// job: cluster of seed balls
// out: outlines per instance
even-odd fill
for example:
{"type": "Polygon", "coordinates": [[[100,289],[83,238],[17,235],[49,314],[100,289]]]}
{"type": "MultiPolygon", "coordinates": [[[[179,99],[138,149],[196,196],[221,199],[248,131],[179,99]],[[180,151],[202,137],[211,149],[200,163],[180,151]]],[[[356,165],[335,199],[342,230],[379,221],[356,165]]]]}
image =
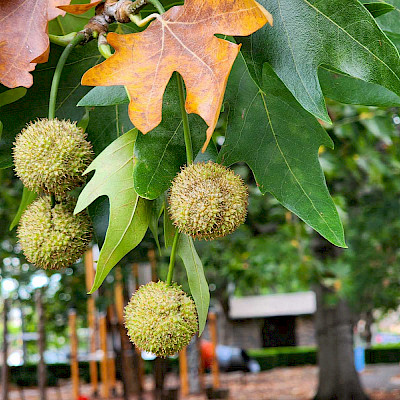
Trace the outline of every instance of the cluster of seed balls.
{"type": "Polygon", "coordinates": [[[88,215],[84,212],[74,216],[74,199],[66,193],[83,183],[82,175],[92,159],[93,155],[91,145],[87,140],[83,130],[70,121],[54,119],[40,119],[28,125],[17,137],[14,146],[13,156],[16,174],[28,189],[42,195],[28,207],[21,217],[17,233],[22,249],[28,261],[41,268],[48,269],[58,269],[70,266],[82,256],[91,239],[91,225],[88,215]]]}
{"type": "MultiPolygon", "coordinates": [[[[90,224],[86,213],[73,215],[74,201],[65,193],[82,183],[82,176],[92,157],[91,147],[82,131],[74,124],[68,121],[42,119],[31,124],[17,136],[14,151],[15,171],[28,189],[45,194],[28,207],[22,217],[18,230],[19,239],[27,259],[38,266],[48,269],[57,269],[70,265],[81,256],[90,239],[90,224]]],[[[248,192],[242,180],[233,171],[213,162],[190,164],[181,170],[173,182],[170,193],[170,212],[172,220],[179,231],[197,239],[211,240],[231,233],[246,219],[248,192]]],[[[196,308],[192,299],[176,284],[168,285],[164,282],[152,282],[139,288],[125,308],[125,324],[130,338],[138,348],[163,357],[175,354],[188,344],[198,328],[196,308]]]]}
{"type": "MultiPolygon", "coordinates": [[[[210,240],[230,234],[240,225],[244,222],[247,212],[248,191],[241,178],[231,170],[223,166],[212,162],[194,164],[184,167],[174,180],[170,192],[169,200],[171,217],[178,230],[196,239],[210,240]]],[[[186,346],[198,329],[197,315],[195,306],[192,299],[183,292],[180,287],[173,285],[169,286],[163,282],[152,282],[138,289],[125,309],[125,323],[130,339],[139,348],[163,357],[174,354],[186,346]]]]}

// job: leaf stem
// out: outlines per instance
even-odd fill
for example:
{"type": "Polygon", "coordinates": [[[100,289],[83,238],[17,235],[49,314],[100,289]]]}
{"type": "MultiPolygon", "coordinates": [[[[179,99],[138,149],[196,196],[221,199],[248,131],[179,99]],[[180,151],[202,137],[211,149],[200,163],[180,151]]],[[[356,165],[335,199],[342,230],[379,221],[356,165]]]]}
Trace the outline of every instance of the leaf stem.
{"type": "MultiPolygon", "coordinates": [[[[185,143],[186,149],[187,165],[193,163],[193,150],[191,136],[190,127],[187,113],[185,107],[185,96],[184,83],[182,78],[177,72],[176,76],[178,85],[178,90],[180,102],[180,107],[183,124],[185,143]]],[[[172,281],[173,274],[175,263],[176,256],[176,252],[178,241],[180,234],[178,230],[176,230],[173,243],[171,252],[169,268],[167,278],[167,284],[170,285],[172,281]]]]}
{"type": "Polygon", "coordinates": [[[84,33],[78,33],[65,48],[57,64],[53,78],[51,87],[49,105],[49,111],[48,115],[49,119],[54,119],[55,117],[56,102],[58,89],[61,75],[63,69],[67,59],[72,50],[80,43],[85,39],[84,33]]]}
{"type": "Polygon", "coordinates": [[[68,34],[61,36],[50,34],[49,33],[49,38],[50,42],[56,44],[60,46],[66,47],[75,37],[77,34],[77,32],[72,32],[68,34]]]}
{"type": "Polygon", "coordinates": [[[193,163],[193,151],[191,135],[189,122],[187,113],[185,107],[185,96],[184,83],[182,77],[177,73],[176,75],[177,79],[179,96],[181,113],[182,117],[184,134],[186,150],[187,162],[188,165],[193,163]]]}
{"type": "MultiPolygon", "coordinates": [[[[191,137],[189,122],[185,107],[185,98],[184,83],[182,77],[178,73],[176,74],[178,85],[178,89],[180,101],[180,106],[183,123],[185,141],[187,158],[187,164],[193,163],[193,153],[191,137]]],[[[170,258],[169,268],[167,278],[166,285],[171,285],[173,277],[178,243],[180,234],[177,228],[174,238],[170,258]]],[[[162,14],[166,11],[158,0],[146,0],[150,3],[153,4],[159,13],[162,14]]]]}
{"type": "Polygon", "coordinates": [[[169,268],[167,278],[166,285],[171,285],[173,277],[173,275],[175,264],[177,248],[178,241],[180,234],[178,230],[176,230],[173,242],[170,258],[169,268]]]}
{"type": "Polygon", "coordinates": [[[129,16],[130,20],[134,23],[139,27],[144,27],[148,23],[155,18],[156,18],[161,14],[153,13],[143,19],[138,15],[134,14],[130,14],[129,16]]]}
{"type": "Polygon", "coordinates": [[[106,59],[112,56],[112,54],[110,46],[106,44],[100,44],[100,42],[99,41],[98,47],[99,53],[106,59]]]}

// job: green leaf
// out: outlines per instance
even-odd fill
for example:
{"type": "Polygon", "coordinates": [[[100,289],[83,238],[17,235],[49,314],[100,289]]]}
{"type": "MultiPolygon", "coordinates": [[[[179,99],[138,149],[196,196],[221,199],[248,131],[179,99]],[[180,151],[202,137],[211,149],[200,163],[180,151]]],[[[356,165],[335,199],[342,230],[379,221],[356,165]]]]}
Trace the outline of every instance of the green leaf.
{"type": "Polygon", "coordinates": [[[86,132],[88,126],[90,121],[90,113],[88,108],[85,109],[85,113],[84,115],[81,119],[77,124],[77,127],[81,128],[84,131],[82,132],[86,132]]]}
{"type": "Polygon", "coordinates": [[[117,86],[103,87],[99,86],[94,88],[80,100],[77,106],[109,106],[123,104],[128,104],[130,101],[124,86],[117,86]]]}
{"type": "Polygon", "coordinates": [[[387,3],[389,3],[395,7],[394,11],[388,14],[386,14],[377,18],[377,21],[382,30],[385,32],[388,37],[395,45],[400,52],[400,0],[387,0],[387,3]]]}
{"type": "Polygon", "coordinates": [[[90,112],[90,117],[89,124],[87,128],[88,136],[88,140],[92,143],[93,149],[96,155],[100,154],[101,152],[117,138],[131,130],[133,127],[128,114],[128,107],[126,103],[121,105],[116,105],[105,107],[99,107],[89,108],[90,112]]]}
{"type": "Polygon", "coordinates": [[[163,196],[161,196],[153,201],[152,202],[151,213],[150,215],[149,228],[152,233],[156,243],[158,249],[161,255],[161,248],[159,240],[158,229],[158,223],[161,216],[164,210],[164,200],[163,196]]]}
{"type": "Polygon", "coordinates": [[[89,215],[92,221],[93,228],[95,240],[99,247],[103,246],[107,232],[109,221],[110,209],[108,197],[102,196],[89,205],[88,209],[89,215]]]}
{"type": "Polygon", "coordinates": [[[163,221],[164,233],[164,237],[165,247],[167,248],[172,247],[173,242],[176,230],[169,215],[168,206],[167,200],[165,198],[164,203],[164,214],[163,221]]]}
{"type": "MultiPolygon", "coordinates": [[[[186,164],[186,153],[183,129],[182,119],[179,106],[179,99],[177,88],[176,79],[172,78],[168,85],[163,100],[163,118],[161,124],[145,135],[140,134],[137,139],[135,146],[135,156],[137,161],[134,170],[135,189],[140,196],[150,199],[154,199],[158,197],[169,188],[171,182],[179,171],[181,166],[186,164]]],[[[207,127],[203,120],[196,115],[192,114],[189,117],[194,155],[200,150],[205,140],[207,127]]]]}
{"type": "Polygon", "coordinates": [[[96,156],[114,140],[134,127],[133,126],[128,115],[128,107],[129,99],[123,86],[113,86],[111,87],[95,87],[79,101],[78,106],[84,106],[91,111],[91,116],[88,128],[88,138],[92,143],[96,156]]]}
{"type": "MultiPolygon", "coordinates": [[[[1,93],[0,94],[0,107],[10,104],[17,101],[22,98],[26,93],[28,89],[20,87],[13,89],[7,90],[1,93]]],[[[8,152],[3,150],[3,142],[1,141],[4,125],[0,120],[0,169],[8,168],[12,165],[11,156],[8,152]]]]}
{"type": "Polygon", "coordinates": [[[26,209],[37,197],[38,196],[36,192],[31,191],[25,187],[24,186],[20,204],[16,214],[13,220],[10,225],[9,230],[11,231],[18,224],[20,219],[22,215],[26,209]]]}
{"type": "Polygon", "coordinates": [[[387,34],[388,32],[400,34],[400,0],[385,0],[385,2],[391,4],[395,8],[393,12],[384,15],[377,18],[377,21],[382,30],[384,30],[387,34]]]}
{"type": "Polygon", "coordinates": [[[400,52],[400,33],[396,33],[386,32],[386,33],[388,37],[393,43],[397,48],[400,52]]]}
{"type": "Polygon", "coordinates": [[[380,29],[372,16],[364,6],[356,0],[258,0],[274,17],[274,27],[266,26],[250,37],[236,39],[243,44],[242,48],[253,77],[260,85],[262,81],[263,63],[268,62],[286,86],[304,108],[322,120],[330,123],[318,77],[318,66],[327,65],[349,75],[372,83],[382,85],[400,96],[400,58],[397,49],[380,29]]]}
{"type": "Polygon", "coordinates": [[[318,75],[324,95],[329,98],[346,104],[352,104],[385,107],[400,106],[400,97],[389,90],[377,84],[369,83],[342,73],[333,70],[327,67],[320,67],[318,75]]]}
{"type": "Polygon", "coordinates": [[[134,162],[133,149],[137,133],[137,130],[131,130],[116,140],[110,145],[94,160],[85,173],[88,173],[95,170],[95,174],[80,194],[75,210],[75,214],[80,212],[101,196],[108,196],[110,207],[109,224],[105,240],[100,253],[96,271],[95,281],[90,293],[98,289],[110,271],[121,259],[141,242],[148,228],[151,209],[151,203],[139,197],[134,190],[134,184],[132,175],[134,162]]]}
{"type": "Polygon", "coordinates": [[[375,18],[376,18],[392,11],[396,8],[395,7],[387,3],[381,2],[363,2],[364,5],[373,16],[375,18]]]}
{"type": "MultiPolygon", "coordinates": [[[[44,64],[39,64],[34,72],[34,84],[21,99],[11,104],[6,105],[1,108],[1,118],[4,125],[4,130],[2,138],[0,142],[0,168],[9,167],[12,165],[11,151],[16,134],[20,132],[27,123],[36,119],[47,117],[48,113],[48,106],[51,83],[57,62],[64,48],[59,46],[51,45],[50,57],[48,62],[44,64]]],[[[91,89],[80,85],[81,77],[85,71],[101,61],[101,56],[99,55],[96,43],[88,43],[87,45],[75,48],[69,57],[63,71],[61,78],[60,87],[58,92],[56,112],[57,117],[61,119],[63,118],[78,122],[83,116],[86,110],[76,107],[77,102],[91,89]]],[[[4,93],[7,89],[3,86],[0,86],[0,92],[4,93]]]]}
{"type": "Polygon", "coordinates": [[[195,302],[198,315],[199,329],[199,335],[201,335],[204,329],[206,323],[210,300],[210,295],[208,286],[201,261],[197,253],[192,239],[185,234],[181,234],[179,239],[177,252],[181,258],[186,268],[189,286],[193,298],[195,302]]]}
{"type": "Polygon", "coordinates": [[[22,87],[18,87],[18,88],[7,90],[1,93],[0,94],[0,107],[10,104],[17,101],[23,97],[24,97],[27,92],[27,89],[22,87]]]}
{"type": "Polygon", "coordinates": [[[218,151],[216,146],[213,141],[210,141],[209,145],[204,153],[200,151],[198,153],[195,159],[195,163],[206,162],[211,160],[212,161],[216,162],[216,161],[218,157],[218,151]]]}
{"type": "Polygon", "coordinates": [[[318,150],[321,145],[333,147],[333,143],[325,131],[312,115],[304,110],[279,79],[268,64],[264,65],[261,87],[257,86],[251,78],[243,60],[240,56],[234,66],[229,82],[226,96],[230,107],[226,139],[219,156],[219,161],[226,165],[242,161],[246,162],[252,170],[261,193],[271,192],[279,202],[294,213],[328,240],[340,247],[345,247],[343,228],[337,211],[328,191],[318,158],[318,150]]]}

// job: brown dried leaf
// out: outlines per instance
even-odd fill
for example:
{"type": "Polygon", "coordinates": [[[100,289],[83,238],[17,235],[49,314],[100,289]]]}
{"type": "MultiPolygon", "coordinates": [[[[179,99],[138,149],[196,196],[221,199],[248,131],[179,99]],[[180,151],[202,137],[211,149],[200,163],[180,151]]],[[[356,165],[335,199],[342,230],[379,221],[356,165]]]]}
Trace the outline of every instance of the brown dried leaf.
{"type": "Polygon", "coordinates": [[[187,89],[186,112],[199,114],[208,124],[206,147],[217,123],[229,73],[241,46],[214,37],[215,33],[236,36],[244,36],[252,34],[268,22],[272,23],[272,16],[254,0],[186,0],[184,6],[175,6],[159,17],[143,32],[126,35],[111,33],[107,37],[109,42],[116,50],[115,54],[104,62],[86,72],[82,79],[83,85],[100,86],[125,85],[130,95],[129,115],[134,125],[145,134],[153,129],[162,121],[162,100],[164,92],[173,72],[178,71],[183,77],[187,89]]]}
{"type": "Polygon", "coordinates": [[[0,4],[0,82],[6,86],[12,88],[19,86],[31,87],[33,81],[33,77],[29,72],[33,70],[36,64],[32,62],[46,52],[48,47],[49,41],[46,31],[48,19],[48,0],[2,0],[0,4]]]}

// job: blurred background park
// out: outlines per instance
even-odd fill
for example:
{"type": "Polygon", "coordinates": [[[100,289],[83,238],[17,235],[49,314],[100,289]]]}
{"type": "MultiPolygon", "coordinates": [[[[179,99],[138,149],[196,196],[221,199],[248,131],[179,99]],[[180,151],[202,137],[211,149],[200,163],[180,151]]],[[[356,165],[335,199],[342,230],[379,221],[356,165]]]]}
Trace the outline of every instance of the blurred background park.
{"type": "MultiPolygon", "coordinates": [[[[123,259],[107,278],[105,283],[92,297],[86,294],[91,285],[98,249],[104,238],[98,237],[81,261],[63,271],[44,272],[27,263],[16,240],[15,230],[10,231],[9,227],[17,211],[23,188],[11,169],[1,170],[0,213],[0,285],[2,322],[0,328],[2,351],[0,358],[2,373],[1,390],[2,400],[13,399],[178,399],[230,398],[235,399],[311,399],[317,392],[322,399],[325,386],[336,382],[340,374],[355,375],[352,384],[356,393],[368,393],[371,399],[400,399],[400,248],[400,118],[398,109],[346,106],[330,101],[328,106],[333,125],[325,127],[335,143],[335,150],[320,147],[320,158],[329,188],[345,226],[348,250],[335,248],[283,207],[270,195],[262,196],[248,167],[240,164],[235,168],[249,186],[250,198],[247,222],[231,236],[205,244],[196,241],[196,246],[204,264],[212,300],[207,328],[200,339],[196,338],[181,354],[164,360],[135,350],[127,338],[123,324],[122,309],[138,286],[166,276],[169,253],[164,249],[162,227],[153,226],[140,246],[123,259]]],[[[223,145],[224,114],[214,139],[217,145],[223,145]]],[[[175,280],[184,283],[185,269],[177,265],[175,280]]],[[[107,221],[94,221],[99,231],[107,226],[107,221]]],[[[107,199],[102,198],[95,206],[108,208],[107,199]]]]}

